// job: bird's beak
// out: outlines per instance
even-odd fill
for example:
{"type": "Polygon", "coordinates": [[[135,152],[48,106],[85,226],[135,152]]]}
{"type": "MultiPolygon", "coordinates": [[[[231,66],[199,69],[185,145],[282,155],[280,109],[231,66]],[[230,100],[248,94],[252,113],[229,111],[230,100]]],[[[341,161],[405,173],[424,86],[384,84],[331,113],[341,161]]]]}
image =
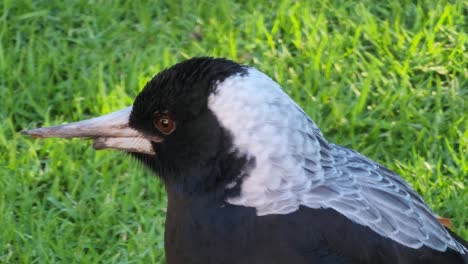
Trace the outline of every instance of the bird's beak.
{"type": "Polygon", "coordinates": [[[102,116],[90,119],[57,126],[46,127],[22,131],[23,134],[29,135],[35,138],[86,138],[94,140],[93,147],[96,149],[108,149],[106,148],[116,149],[133,152],[155,155],[151,142],[161,142],[161,138],[155,137],[148,138],[143,135],[129,126],[129,117],[133,107],[127,107],[127,108],[102,116]]]}

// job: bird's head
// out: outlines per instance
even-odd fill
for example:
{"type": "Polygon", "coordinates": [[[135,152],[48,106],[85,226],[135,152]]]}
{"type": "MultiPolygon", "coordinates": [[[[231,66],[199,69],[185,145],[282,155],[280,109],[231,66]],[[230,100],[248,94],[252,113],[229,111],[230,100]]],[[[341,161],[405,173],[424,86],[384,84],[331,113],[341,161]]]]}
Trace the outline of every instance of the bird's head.
{"type": "MultiPolygon", "coordinates": [[[[277,189],[288,175],[302,175],[301,166],[295,165],[304,163],[302,156],[307,154],[317,165],[320,158],[321,133],[317,127],[282,89],[279,85],[266,75],[251,67],[241,65],[230,60],[209,58],[193,58],[177,64],[157,74],[144,88],[136,98],[133,105],[122,110],[96,118],[68,124],[24,131],[23,133],[36,137],[85,138],[94,140],[93,148],[98,149],[117,149],[130,153],[161,176],[166,183],[189,192],[200,192],[219,187],[223,192],[260,194],[267,190],[277,189]],[[255,174],[254,182],[243,183],[245,178],[255,174]]],[[[312,170],[319,169],[314,164],[312,170]]]]}
{"type": "Polygon", "coordinates": [[[193,58],[177,64],[157,74],[144,88],[136,98],[132,106],[103,116],[72,123],[23,131],[23,133],[34,137],[81,138],[94,140],[93,148],[98,149],[118,149],[132,154],[157,173],[167,182],[183,177],[182,181],[189,185],[207,188],[223,183],[232,185],[246,173],[247,168],[253,166],[256,157],[242,150],[242,146],[235,144],[245,144],[242,138],[249,137],[256,143],[255,148],[261,148],[265,141],[266,132],[274,135],[274,131],[258,131],[259,138],[255,132],[257,122],[264,122],[260,116],[269,115],[273,120],[282,118],[275,113],[268,113],[268,104],[276,103],[278,96],[270,96],[275,94],[285,96],[277,84],[265,75],[252,68],[224,59],[204,58],[193,58]]]}

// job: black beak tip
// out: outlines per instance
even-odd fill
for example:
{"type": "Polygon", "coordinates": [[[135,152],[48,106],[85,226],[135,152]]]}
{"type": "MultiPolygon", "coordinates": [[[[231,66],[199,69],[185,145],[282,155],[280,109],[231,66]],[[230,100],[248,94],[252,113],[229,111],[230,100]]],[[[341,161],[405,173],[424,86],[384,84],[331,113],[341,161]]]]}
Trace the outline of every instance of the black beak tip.
{"type": "Polygon", "coordinates": [[[36,129],[31,129],[33,130],[23,130],[18,133],[21,133],[23,135],[32,137],[33,138],[39,138],[43,137],[39,134],[35,133],[36,129]]]}

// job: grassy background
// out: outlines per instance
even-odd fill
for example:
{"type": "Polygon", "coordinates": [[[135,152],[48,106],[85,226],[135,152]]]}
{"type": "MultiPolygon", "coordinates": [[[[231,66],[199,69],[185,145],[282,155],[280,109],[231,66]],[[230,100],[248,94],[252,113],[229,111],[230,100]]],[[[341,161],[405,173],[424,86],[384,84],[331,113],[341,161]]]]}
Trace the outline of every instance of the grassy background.
{"type": "Polygon", "coordinates": [[[125,154],[111,151],[94,152],[88,143],[77,140],[32,140],[16,133],[22,129],[73,121],[106,113],[129,105],[145,83],[160,70],[186,58],[199,55],[222,56],[255,66],[276,79],[316,122],[330,141],[353,148],[397,171],[418,191],[438,214],[452,218],[457,232],[468,239],[468,80],[467,23],[468,5],[466,1],[358,1],[331,0],[317,1],[278,1],[274,3],[246,0],[235,3],[228,1],[82,1],[25,1],[2,0],[0,7],[0,262],[13,263],[163,263],[163,228],[166,200],[163,188],[157,179],[131,161],[125,154]]]}

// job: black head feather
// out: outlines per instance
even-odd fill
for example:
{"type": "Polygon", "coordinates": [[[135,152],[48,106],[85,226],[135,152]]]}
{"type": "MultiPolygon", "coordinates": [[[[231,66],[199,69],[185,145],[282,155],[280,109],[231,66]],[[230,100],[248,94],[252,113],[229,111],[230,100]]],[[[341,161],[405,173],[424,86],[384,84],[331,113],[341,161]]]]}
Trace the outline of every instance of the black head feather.
{"type": "Polygon", "coordinates": [[[135,99],[129,122],[131,127],[147,135],[154,135],[165,138],[163,142],[154,144],[156,156],[141,154],[134,155],[155,171],[168,183],[172,182],[184,191],[197,192],[213,188],[221,182],[229,182],[239,177],[240,170],[247,162],[247,158],[232,153],[232,140],[228,132],[221,126],[216,117],[207,106],[209,95],[214,92],[215,84],[223,81],[228,77],[239,74],[246,74],[246,67],[226,59],[204,58],[193,58],[177,64],[159,73],[149,82],[135,99]],[[171,135],[163,135],[153,127],[152,121],[156,112],[169,112],[177,124],[176,130],[171,135]],[[236,164],[236,169],[228,168],[236,164]]]}
{"type": "Polygon", "coordinates": [[[131,119],[145,119],[152,118],[155,111],[168,111],[172,113],[179,122],[189,120],[195,117],[207,107],[207,100],[209,95],[213,90],[215,83],[224,81],[227,78],[234,75],[246,73],[246,68],[238,63],[229,60],[216,58],[203,57],[199,58],[194,58],[178,63],[171,67],[160,72],[149,81],[139,95],[135,98],[131,119]]]}

